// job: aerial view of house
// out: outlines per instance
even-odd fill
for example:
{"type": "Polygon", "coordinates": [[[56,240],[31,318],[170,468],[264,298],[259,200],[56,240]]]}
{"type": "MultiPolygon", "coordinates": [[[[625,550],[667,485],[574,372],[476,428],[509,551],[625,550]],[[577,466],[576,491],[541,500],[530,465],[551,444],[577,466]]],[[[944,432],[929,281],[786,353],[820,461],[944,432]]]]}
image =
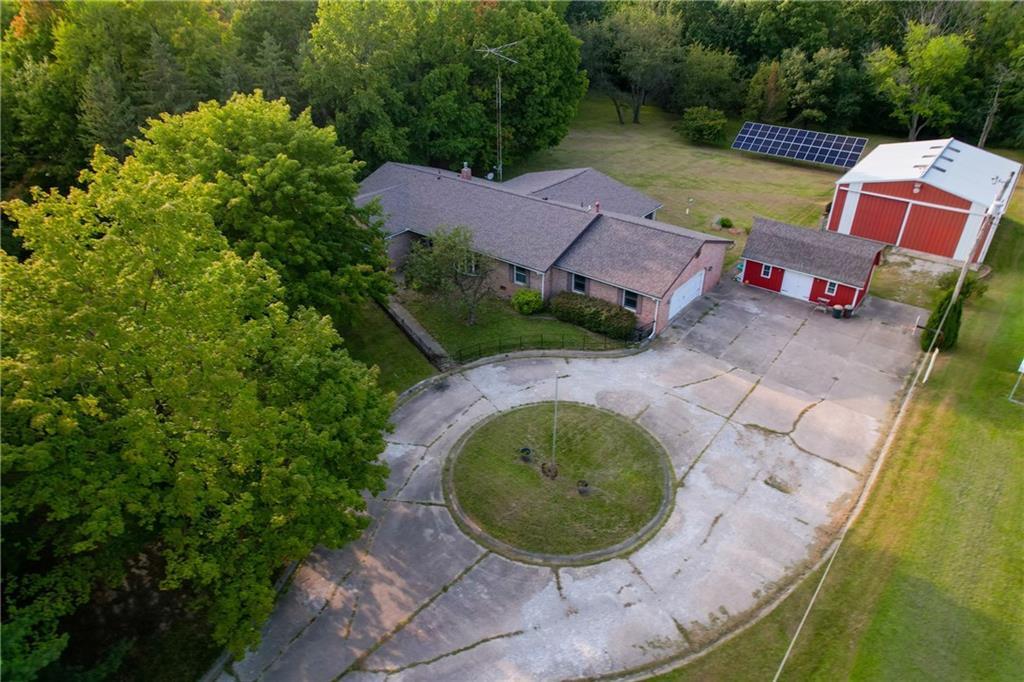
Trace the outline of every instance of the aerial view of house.
{"type": "Polygon", "coordinates": [[[414,239],[428,238],[435,229],[460,225],[470,228],[475,250],[502,263],[492,274],[494,292],[508,297],[523,287],[539,290],[545,301],[558,292],[569,291],[613,302],[635,313],[641,325],[650,326],[654,335],[663,330],[687,305],[717,284],[722,272],[725,251],[733,241],[658,222],[646,216],[653,216],[660,203],[592,169],[530,173],[501,184],[473,177],[469,168],[459,172],[387,162],[363,181],[357,203],[377,200],[383,211],[392,263],[400,269],[414,239]]]}
{"type": "Polygon", "coordinates": [[[1,0],[0,18],[0,677],[11,682],[391,682],[1019,680],[1024,670],[1024,108],[1024,2],[964,0],[1,0]]]}

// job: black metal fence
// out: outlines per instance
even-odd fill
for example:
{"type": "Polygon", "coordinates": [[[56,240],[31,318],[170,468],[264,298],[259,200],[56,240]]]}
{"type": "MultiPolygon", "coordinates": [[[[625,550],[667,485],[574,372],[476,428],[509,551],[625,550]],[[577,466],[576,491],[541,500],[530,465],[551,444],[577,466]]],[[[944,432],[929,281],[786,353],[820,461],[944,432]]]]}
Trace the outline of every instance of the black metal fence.
{"type": "Polygon", "coordinates": [[[458,363],[462,364],[485,357],[526,350],[563,350],[604,351],[639,347],[650,335],[654,324],[648,324],[635,330],[630,339],[622,340],[569,333],[555,334],[530,334],[502,337],[482,341],[460,348],[451,354],[451,359],[458,363]]]}

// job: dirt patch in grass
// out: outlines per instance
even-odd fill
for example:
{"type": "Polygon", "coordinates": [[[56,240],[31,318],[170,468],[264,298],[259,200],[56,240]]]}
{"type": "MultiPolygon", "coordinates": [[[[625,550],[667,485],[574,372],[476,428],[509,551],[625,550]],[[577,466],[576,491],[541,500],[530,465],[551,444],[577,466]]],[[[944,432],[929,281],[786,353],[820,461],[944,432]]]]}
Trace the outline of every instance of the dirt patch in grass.
{"type": "Polygon", "coordinates": [[[930,309],[939,291],[938,279],[947,272],[954,271],[952,267],[900,254],[891,253],[886,256],[884,263],[877,267],[873,275],[870,288],[871,295],[930,309]]]}
{"type": "Polygon", "coordinates": [[[664,498],[666,477],[665,454],[660,445],[643,429],[622,417],[603,410],[574,403],[559,403],[556,456],[552,459],[553,403],[543,403],[510,410],[484,423],[465,440],[452,465],[451,482],[460,507],[471,520],[496,539],[527,552],[563,555],[585,553],[609,547],[630,539],[655,517],[664,498]],[[554,479],[541,471],[553,462],[558,471],[554,479]],[[529,447],[532,453],[531,462],[524,462],[519,449],[529,447]],[[587,494],[579,494],[578,482],[587,481],[587,494]]]}

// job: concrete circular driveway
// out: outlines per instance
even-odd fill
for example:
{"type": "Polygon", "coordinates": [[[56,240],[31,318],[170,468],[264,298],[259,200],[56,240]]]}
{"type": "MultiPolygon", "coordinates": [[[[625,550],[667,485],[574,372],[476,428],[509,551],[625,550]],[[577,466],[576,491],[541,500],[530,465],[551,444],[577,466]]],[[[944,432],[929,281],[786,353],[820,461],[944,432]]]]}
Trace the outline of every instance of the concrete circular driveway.
{"type": "Polygon", "coordinates": [[[385,456],[392,469],[386,493],[369,504],[375,522],[360,541],[339,551],[318,550],[303,563],[266,627],[260,647],[221,675],[224,680],[503,680],[562,679],[622,674],[698,651],[760,610],[820,557],[857,496],[906,375],[918,353],[909,329],[921,310],[870,299],[857,319],[836,321],[801,304],[729,283],[697,302],[646,352],[622,358],[537,358],[500,361],[470,369],[437,382],[396,410],[385,456]],[[441,468],[451,446],[476,422],[500,410],[552,398],[554,376],[560,375],[560,398],[600,406],[635,420],[661,441],[671,457],[677,488],[674,508],[660,532],[629,555],[584,567],[554,569],[514,562],[484,548],[458,530],[443,502],[441,468]]]}

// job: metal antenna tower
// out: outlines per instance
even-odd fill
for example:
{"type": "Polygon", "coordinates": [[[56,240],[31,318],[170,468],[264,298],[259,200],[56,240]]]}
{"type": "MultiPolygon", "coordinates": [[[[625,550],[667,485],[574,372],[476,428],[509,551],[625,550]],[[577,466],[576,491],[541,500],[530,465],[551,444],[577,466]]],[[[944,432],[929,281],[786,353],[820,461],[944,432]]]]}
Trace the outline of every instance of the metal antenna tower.
{"type": "Polygon", "coordinates": [[[493,56],[498,59],[498,65],[496,85],[497,123],[496,141],[497,163],[496,169],[499,183],[503,180],[502,134],[502,126],[501,122],[502,106],[501,72],[502,60],[509,62],[513,64],[518,64],[518,61],[502,53],[502,51],[517,45],[520,41],[515,41],[494,48],[486,47],[475,50],[486,55],[493,56]]]}

